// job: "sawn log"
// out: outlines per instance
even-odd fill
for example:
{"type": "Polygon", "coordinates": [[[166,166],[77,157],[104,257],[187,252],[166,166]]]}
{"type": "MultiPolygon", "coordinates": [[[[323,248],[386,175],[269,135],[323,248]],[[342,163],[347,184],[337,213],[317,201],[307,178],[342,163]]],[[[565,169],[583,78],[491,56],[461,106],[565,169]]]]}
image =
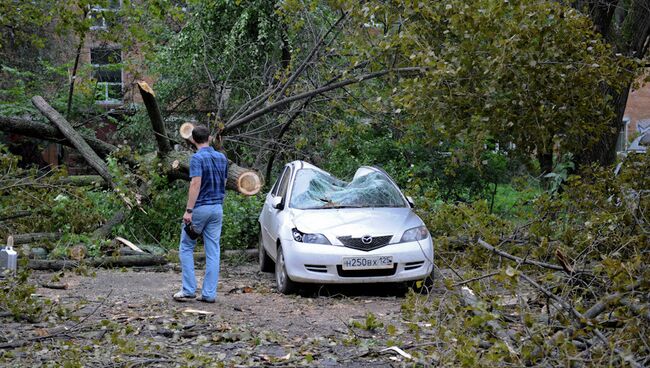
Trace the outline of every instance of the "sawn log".
{"type": "Polygon", "coordinates": [[[166,258],[162,256],[150,255],[138,255],[136,256],[102,257],[98,258],[86,259],[83,263],[72,260],[29,260],[28,268],[36,270],[44,270],[59,271],[57,270],[76,268],[81,264],[85,264],[91,267],[102,267],[106,268],[119,267],[137,267],[163,265],[167,263],[166,258]]]}

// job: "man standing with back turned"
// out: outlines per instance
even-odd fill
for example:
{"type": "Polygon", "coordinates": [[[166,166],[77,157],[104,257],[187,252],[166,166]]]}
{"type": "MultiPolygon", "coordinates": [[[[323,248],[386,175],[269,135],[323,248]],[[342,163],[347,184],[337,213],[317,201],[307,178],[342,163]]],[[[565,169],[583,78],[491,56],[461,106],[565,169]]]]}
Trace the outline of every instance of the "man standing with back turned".
{"type": "Polygon", "coordinates": [[[198,233],[203,235],[206,258],[205,274],[201,295],[197,300],[209,303],[215,303],[220,265],[220,239],[223,213],[222,204],[225,194],[225,188],[227,173],[227,161],[226,157],[209,146],[209,130],[204,126],[195,126],[192,132],[191,142],[196,146],[197,151],[190,159],[190,173],[191,181],[189,189],[187,205],[183,219],[184,224],[181,234],[179,254],[182,270],[182,289],[172,296],[176,301],[184,301],[196,298],[196,283],[193,253],[198,233]]]}

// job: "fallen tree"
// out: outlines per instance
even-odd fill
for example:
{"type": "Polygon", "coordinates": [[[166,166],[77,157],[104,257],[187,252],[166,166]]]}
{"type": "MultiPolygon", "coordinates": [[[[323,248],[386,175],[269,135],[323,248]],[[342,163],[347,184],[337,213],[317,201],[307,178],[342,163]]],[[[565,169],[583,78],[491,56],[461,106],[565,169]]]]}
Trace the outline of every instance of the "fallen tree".
{"type": "Polygon", "coordinates": [[[161,256],[151,255],[128,255],[130,256],[107,257],[91,258],[83,261],[69,260],[29,260],[28,268],[35,270],[44,270],[55,271],[76,268],[83,264],[92,267],[114,268],[117,267],[141,267],[163,265],[167,263],[166,257],[161,256]]]}

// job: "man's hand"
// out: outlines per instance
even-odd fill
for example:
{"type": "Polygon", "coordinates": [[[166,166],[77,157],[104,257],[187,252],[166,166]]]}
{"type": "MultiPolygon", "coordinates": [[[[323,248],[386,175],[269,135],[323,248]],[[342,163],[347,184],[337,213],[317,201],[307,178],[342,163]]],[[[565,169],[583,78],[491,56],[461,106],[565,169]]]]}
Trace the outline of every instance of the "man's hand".
{"type": "Polygon", "coordinates": [[[187,212],[185,212],[183,216],[183,221],[185,224],[189,224],[192,220],[192,214],[187,212]]]}

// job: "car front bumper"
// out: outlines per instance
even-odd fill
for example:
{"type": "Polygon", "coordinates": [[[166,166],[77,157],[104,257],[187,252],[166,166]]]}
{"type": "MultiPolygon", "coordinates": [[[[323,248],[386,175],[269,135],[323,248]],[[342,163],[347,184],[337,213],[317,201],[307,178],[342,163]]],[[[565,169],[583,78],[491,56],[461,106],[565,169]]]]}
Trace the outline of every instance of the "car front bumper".
{"type": "Polygon", "coordinates": [[[417,242],[392,244],[370,251],[363,251],[336,245],[327,245],[303,243],[288,239],[282,242],[284,257],[288,276],[292,281],[310,283],[336,284],[400,282],[425,279],[433,270],[434,251],[431,237],[417,242]],[[342,263],[343,257],[362,257],[365,256],[392,256],[394,269],[381,269],[348,271],[342,270],[342,263]]]}

